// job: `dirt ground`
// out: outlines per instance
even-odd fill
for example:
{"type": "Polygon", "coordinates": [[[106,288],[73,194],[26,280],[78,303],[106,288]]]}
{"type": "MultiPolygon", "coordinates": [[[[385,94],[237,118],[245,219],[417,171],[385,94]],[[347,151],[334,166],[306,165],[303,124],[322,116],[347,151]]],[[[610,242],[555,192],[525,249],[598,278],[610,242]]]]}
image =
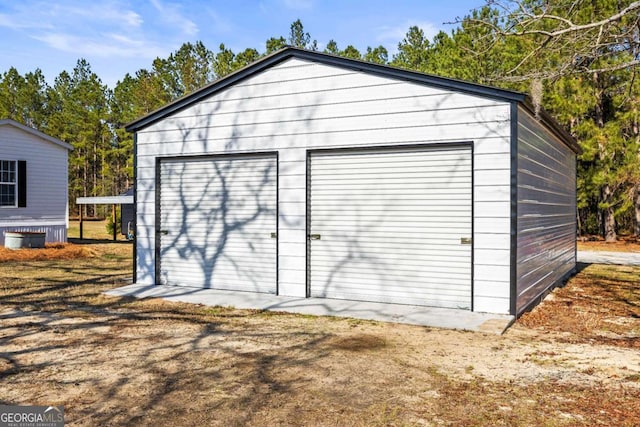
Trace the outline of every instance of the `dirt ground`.
{"type": "Polygon", "coordinates": [[[108,297],[100,292],[126,283],[130,275],[131,247],[125,243],[87,246],[91,255],[71,260],[9,261],[0,264],[0,404],[64,405],[66,425],[216,425],[421,426],[640,425],[640,267],[586,265],[565,287],[555,290],[540,306],[524,316],[502,336],[367,321],[218,308],[161,301],[108,297]]]}
{"type": "Polygon", "coordinates": [[[600,237],[591,236],[578,239],[577,245],[578,250],[601,251],[624,252],[640,252],[640,239],[633,237],[621,237],[615,242],[606,242],[600,237]]]}

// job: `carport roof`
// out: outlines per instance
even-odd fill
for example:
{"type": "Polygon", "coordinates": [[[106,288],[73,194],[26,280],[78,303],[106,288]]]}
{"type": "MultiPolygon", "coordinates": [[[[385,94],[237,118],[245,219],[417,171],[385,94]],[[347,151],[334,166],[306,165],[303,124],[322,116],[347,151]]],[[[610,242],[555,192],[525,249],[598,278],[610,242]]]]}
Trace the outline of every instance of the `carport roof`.
{"type": "Polygon", "coordinates": [[[76,204],[80,205],[93,204],[134,204],[133,190],[132,188],[119,195],[115,196],[86,197],[78,197],[76,200],[76,204]]]}
{"type": "Polygon", "coordinates": [[[136,132],[172,114],[190,106],[238,82],[292,57],[392,78],[492,99],[518,103],[536,116],[568,146],[576,152],[581,152],[580,148],[573,137],[547,113],[543,110],[536,111],[530,98],[524,93],[443,77],[393,67],[364,61],[341,57],[334,55],[288,46],[262,58],[179,99],[126,125],[125,129],[130,132],[136,132]]]}

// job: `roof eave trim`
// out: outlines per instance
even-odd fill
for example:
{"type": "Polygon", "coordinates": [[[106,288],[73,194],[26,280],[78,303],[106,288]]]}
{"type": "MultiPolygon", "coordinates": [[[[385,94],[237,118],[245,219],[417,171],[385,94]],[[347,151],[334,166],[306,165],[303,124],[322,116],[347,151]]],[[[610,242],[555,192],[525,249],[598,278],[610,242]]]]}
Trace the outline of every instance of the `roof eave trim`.
{"type": "Polygon", "coordinates": [[[271,66],[288,58],[288,56],[282,57],[279,56],[282,50],[273,53],[261,59],[222,78],[215,80],[207,85],[172,102],[126,125],[125,130],[129,132],[134,132],[151,124],[169,115],[189,106],[210,95],[232,85],[249,76],[271,66]]]}
{"type": "Polygon", "coordinates": [[[65,148],[69,150],[73,150],[73,146],[65,142],[44,133],[36,129],[22,124],[18,122],[11,119],[2,119],[0,122],[0,126],[7,125],[12,126],[25,132],[37,137],[45,140],[54,144],[65,148]]]}
{"type": "Polygon", "coordinates": [[[334,55],[306,50],[292,47],[285,47],[229,75],[215,81],[210,84],[146,115],[126,125],[125,130],[129,132],[134,132],[148,126],[165,117],[191,105],[250,76],[287,59],[294,57],[369,73],[397,79],[465,93],[507,102],[525,102],[526,97],[523,93],[486,86],[454,79],[446,78],[369,62],[341,57],[334,55]]]}
{"type": "Polygon", "coordinates": [[[583,152],[575,137],[571,134],[551,116],[548,112],[543,109],[537,111],[531,99],[527,95],[526,100],[520,104],[535,118],[539,120],[567,146],[578,155],[582,154],[583,152]]]}

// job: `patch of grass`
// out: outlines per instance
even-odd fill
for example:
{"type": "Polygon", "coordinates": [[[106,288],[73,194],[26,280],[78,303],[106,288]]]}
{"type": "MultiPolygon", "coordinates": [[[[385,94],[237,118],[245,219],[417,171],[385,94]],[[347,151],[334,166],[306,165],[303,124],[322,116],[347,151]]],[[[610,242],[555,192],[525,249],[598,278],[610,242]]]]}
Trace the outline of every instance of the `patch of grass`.
{"type": "Polygon", "coordinates": [[[640,383],[640,374],[634,374],[625,377],[625,380],[629,381],[633,381],[638,382],[640,383]]]}
{"type": "MultiPolygon", "coordinates": [[[[113,235],[107,231],[107,220],[96,221],[92,220],[90,221],[83,221],[83,238],[93,240],[113,240],[113,235]]],[[[79,230],[79,221],[75,220],[69,220],[68,237],[71,238],[79,238],[80,235],[79,230]]],[[[126,236],[121,235],[118,227],[117,240],[126,240],[126,236]]]]}
{"type": "Polygon", "coordinates": [[[203,308],[203,312],[204,314],[216,317],[220,316],[224,316],[231,313],[237,310],[233,307],[213,306],[215,307],[207,307],[203,308]]]}
{"type": "Polygon", "coordinates": [[[387,344],[384,338],[379,336],[368,334],[357,334],[355,335],[351,334],[346,337],[337,337],[330,340],[330,344],[332,348],[354,352],[374,350],[385,348],[387,344]]]}

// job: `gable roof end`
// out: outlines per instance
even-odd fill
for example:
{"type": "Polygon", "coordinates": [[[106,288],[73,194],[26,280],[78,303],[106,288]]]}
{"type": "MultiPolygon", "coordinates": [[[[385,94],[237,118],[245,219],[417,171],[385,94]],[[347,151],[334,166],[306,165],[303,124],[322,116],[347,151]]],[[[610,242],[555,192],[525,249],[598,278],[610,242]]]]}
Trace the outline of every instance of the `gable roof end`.
{"type": "Polygon", "coordinates": [[[65,148],[69,150],[73,150],[73,146],[56,138],[50,136],[38,130],[22,124],[16,121],[9,119],[2,119],[0,122],[0,126],[10,126],[14,127],[39,138],[45,140],[54,144],[65,148]]]}
{"type": "MultiPolygon", "coordinates": [[[[136,132],[172,114],[190,106],[236,83],[288,59],[293,57],[348,69],[429,86],[507,102],[515,102],[532,111],[528,97],[524,93],[443,77],[393,67],[364,61],[341,57],[335,55],[306,50],[288,46],[254,62],[187,95],[126,125],[125,129],[130,132],[136,132]]],[[[543,112],[541,116],[542,122],[546,125],[566,144],[575,151],[580,149],[572,136],[547,114],[543,112]]]]}

